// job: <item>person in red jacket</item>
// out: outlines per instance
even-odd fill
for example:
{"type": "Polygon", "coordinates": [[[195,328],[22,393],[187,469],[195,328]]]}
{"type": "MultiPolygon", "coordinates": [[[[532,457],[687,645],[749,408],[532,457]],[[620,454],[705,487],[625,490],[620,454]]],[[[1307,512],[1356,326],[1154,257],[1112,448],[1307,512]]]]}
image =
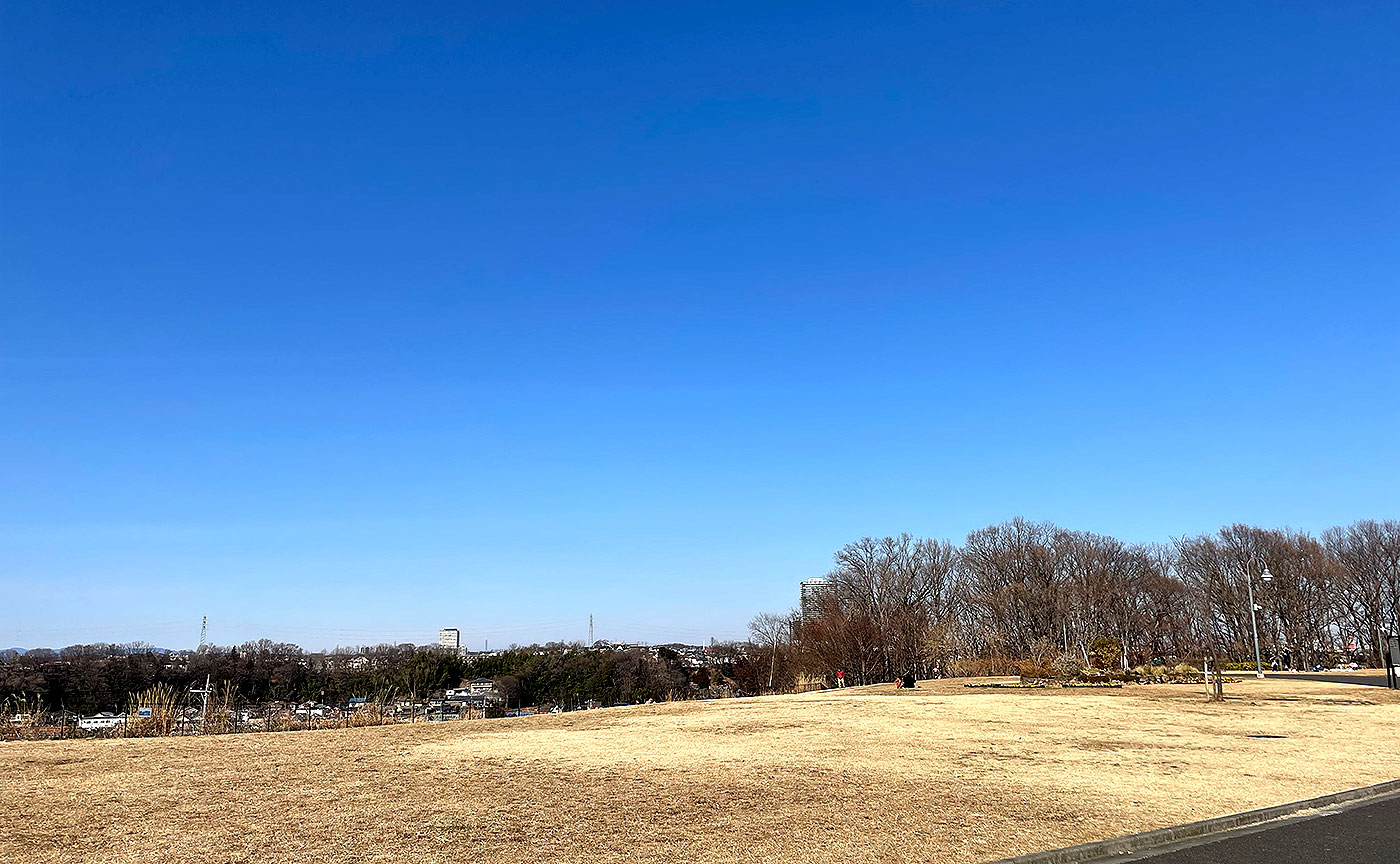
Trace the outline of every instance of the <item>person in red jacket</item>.
{"type": "Polygon", "coordinates": [[[839,670],[836,674],[837,687],[846,687],[845,674],[844,670],[839,670]]]}

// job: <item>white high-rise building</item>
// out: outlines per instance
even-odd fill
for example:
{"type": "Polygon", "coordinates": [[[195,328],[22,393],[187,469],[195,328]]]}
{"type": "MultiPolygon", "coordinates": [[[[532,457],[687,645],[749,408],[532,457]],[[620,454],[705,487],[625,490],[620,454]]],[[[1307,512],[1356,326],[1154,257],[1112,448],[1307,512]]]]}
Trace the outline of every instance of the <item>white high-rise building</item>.
{"type": "Polygon", "coordinates": [[[444,628],[439,631],[439,640],[438,644],[440,648],[456,651],[460,648],[460,631],[456,628],[444,628]]]}
{"type": "Polygon", "coordinates": [[[800,614],[804,620],[818,617],[823,610],[823,606],[828,602],[828,598],[834,596],[836,584],[825,578],[804,579],[800,584],[800,614]]]}

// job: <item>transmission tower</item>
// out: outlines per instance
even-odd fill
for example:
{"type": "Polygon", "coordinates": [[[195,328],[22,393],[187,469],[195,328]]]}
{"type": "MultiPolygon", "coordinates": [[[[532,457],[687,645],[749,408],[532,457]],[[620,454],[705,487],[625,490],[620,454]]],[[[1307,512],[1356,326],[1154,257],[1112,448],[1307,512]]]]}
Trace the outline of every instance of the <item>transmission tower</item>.
{"type": "Polygon", "coordinates": [[[592,614],[589,615],[589,637],[588,644],[590,648],[594,643],[594,619],[592,614]]]}
{"type": "Polygon", "coordinates": [[[199,647],[203,647],[206,643],[207,631],[207,615],[202,617],[201,630],[199,640],[199,647]]]}

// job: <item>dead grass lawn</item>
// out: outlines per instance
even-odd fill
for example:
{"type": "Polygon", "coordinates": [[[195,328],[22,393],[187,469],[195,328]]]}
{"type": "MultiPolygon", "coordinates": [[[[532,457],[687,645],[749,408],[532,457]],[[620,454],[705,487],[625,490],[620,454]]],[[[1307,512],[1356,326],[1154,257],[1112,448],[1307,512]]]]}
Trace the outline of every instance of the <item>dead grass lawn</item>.
{"type": "Polygon", "coordinates": [[[30,862],[482,862],[542,860],[564,862],[975,862],[1153,828],[1400,777],[1400,699],[1382,689],[1312,682],[1251,680],[1229,687],[1225,705],[1207,703],[1197,688],[1167,685],[1116,690],[978,691],[954,681],[926,683],[913,692],[881,687],[783,697],[648,706],[523,719],[219,737],[0,744],[0,860],[30,862]]]}

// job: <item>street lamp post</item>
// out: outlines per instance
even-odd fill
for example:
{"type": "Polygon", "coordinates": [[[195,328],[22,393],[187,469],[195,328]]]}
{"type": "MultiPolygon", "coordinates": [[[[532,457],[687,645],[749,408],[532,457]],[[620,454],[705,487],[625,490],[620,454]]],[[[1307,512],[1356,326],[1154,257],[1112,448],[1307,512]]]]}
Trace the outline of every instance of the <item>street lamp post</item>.
{"type": "MultiPolygon", "coordinates": [[[[1248,600],[1250,605],[1251,623],[1256,661],[1256,676],[1260,679],[1264,678],[1257,625],[1256,610],[1259,608],[1255,605],[1252,587],[1252,577],[1248,565],[1245,572],[1248,594],[1248,600]]],[[[1261,581],[1266,583],[1271,581],[1273,577],[1265,564],[1260,577],[1261,581]]]]}

